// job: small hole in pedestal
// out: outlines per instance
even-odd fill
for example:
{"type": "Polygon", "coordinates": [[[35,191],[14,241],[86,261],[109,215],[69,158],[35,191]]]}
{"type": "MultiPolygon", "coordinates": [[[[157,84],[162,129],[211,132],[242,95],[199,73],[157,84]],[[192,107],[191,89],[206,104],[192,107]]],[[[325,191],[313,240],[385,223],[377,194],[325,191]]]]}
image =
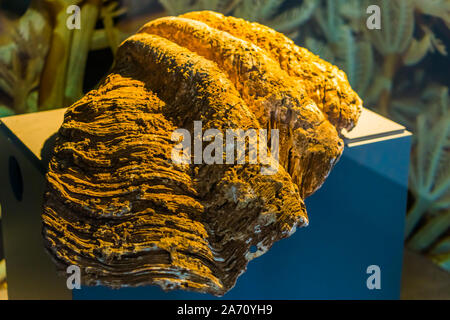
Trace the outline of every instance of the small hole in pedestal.
{"type": "Polygon", "coordinates": [[[9,158],[9,177],[11,188],[15,197],[17,201],[22,201],[23,195],[23,179],[19,163],[18,162],[15,157],[11,156],[9,158]]]}

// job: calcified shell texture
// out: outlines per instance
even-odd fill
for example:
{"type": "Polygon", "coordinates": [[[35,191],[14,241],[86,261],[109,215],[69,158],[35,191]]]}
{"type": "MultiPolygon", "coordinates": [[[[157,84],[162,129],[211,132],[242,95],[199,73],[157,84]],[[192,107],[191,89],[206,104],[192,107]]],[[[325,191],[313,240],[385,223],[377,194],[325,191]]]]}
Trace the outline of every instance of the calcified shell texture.
{"type": "Polygon", "coordinates": [[[156,284],[165,289],[183,289],[222,295],[232,288],[250,260],[264,253],[276,241],[289,236],[299,227],[307,225],[308,221],[303,199],[320,187],[343,151],[343,143],[339,135],[342,128],[351,129],[358,119],[362,102],[349,86],[344,73],[270,28],[254,23],[206,11],[158,19],[148,23],[136,34],[124,41],[118,49],[113,70],[96,90],[92,90],[68,109],[58,135],[48,173],[43,215],[43,233],[46,246],[61,271],[73,264],[81,267],[83,284],[116,287],[156,284]],[[278,129],[280,146],[278,171],[271,175],[263,175],[259,164],[223,165],[216,164],[176,165],[171,158],[172,149],[178,142],[172,141],[172,132],[181,127],[193,132],[194,121],[202,121],[203,131],[213,128],[224,132],[228,129],[278,129]]]}

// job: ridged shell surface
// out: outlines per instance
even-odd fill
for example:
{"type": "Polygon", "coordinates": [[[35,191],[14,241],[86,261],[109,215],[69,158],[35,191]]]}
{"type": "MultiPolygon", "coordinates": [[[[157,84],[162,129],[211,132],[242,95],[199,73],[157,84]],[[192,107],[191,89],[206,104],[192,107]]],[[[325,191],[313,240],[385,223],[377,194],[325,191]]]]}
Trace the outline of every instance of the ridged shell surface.
{"type": "Polygon", "coordinates": [[[113,70],[99,86],[68,108],[55,145],[54,153],[49,165],[43,215],[43,233],[46,247],[61,271],[70,265],[80,265],[83,284],[116,287],[146,285],[160,285],[164,290],[183,289],[222,295],[232,288],[250,260],[266,252],[276,241],[289,236],[299,227],[307,225],[308,220],[303,199],[321,186],[342,152],[344,146],[338,132],[343,128],[352,129],[360,113],[361,101],[349,86],[344,73],[268,27],[207,11],[154,20],[142,27],[140,31],[123,42],[118,49],[113,70]],[[279,156],[276,173],[268,175],[261,173],[262,164],[176,164],[172,159],[172,152],[177,143],[171,136],[176,129],[183,128],[194,135],[194,121],[201,121],[203,131],[214,129],[224,132],[229,129],[279,130],[279,156]]]}

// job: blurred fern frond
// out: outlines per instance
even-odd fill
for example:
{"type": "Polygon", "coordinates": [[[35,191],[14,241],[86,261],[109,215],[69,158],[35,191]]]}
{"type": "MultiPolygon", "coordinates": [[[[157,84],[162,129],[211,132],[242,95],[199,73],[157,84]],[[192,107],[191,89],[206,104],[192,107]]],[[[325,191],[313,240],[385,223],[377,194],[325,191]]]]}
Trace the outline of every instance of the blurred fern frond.
{"type": "Polygon", "coordinates": [[[5,259],[1,259],[3,260],[0,260],[0,285],[4,283],[6,279],[6,268],[5,259]]]}
{"type": "Polygon", "coordinates": [[[368,39],[372,42],[375,47],[382,55],[386,55],[394,53],[403,53],[407,48],[412,40],[415,22],[414,15],[414,3],[409,0],[366,0],[367,5],[372,4],[378,5],[381,9],[381,20],[382,24],[381,29],[367,30],[366,34],[368,39]]]}
{"type": "Polygon", "coordinates": [[[232,15],[247,20],[265,24],[281,32],[292,33],[301,25],[310,19],[316,9],[320,5],[320,0],[304,0],[299,4],[293,7],[286,9],[281,9],[286,0],[229,0],[225,1],[221,0],[195,0],[191,1],[181,0],[158,0],[162,4],[168,15],[178,15],[189,11],[206,10],[211,10],[232,15]]]}
{"type": "Polygon", "coordinates": [[[190,11],[209,10],[225,13],[227,13],[240,3],[242,1],[230,0],[196,0],[192,1],[182,0],[158,0],[163,7],[168,15],[179,15],[190,11]]]}
{"type": "Polygon", "coordinates": [[[19,18],[15,18],[0,14],[0,25],[5,33],[0,33],[2,40],[0,47],[0,105],[2,105],[0,112],[0,116],[7,116],[14,112],[18,114],[37,110],[37,90],[40,84],[40,74],[43,67],[50,39],[50,27],[45,15],[38,10],[39,7],[34,0],[30,7],[23,16],[19,18]]]}
{"type": "Polygon", "coordinates": [[[410,44],[409,48],[405,52],[403,55],[403,63],[408,66],[414,65],[421,61],[429,52],[433,53],[437,51],[443,56],[447,56],[447,52],[445,44],[433,33],[431,29],[426,26],[420,26],[424,34],[420,40],[414,38],[410,44]]]}
{"type": "Polygon", "coordinates": [[[414,5],[416,10],[424,14],[433,16],[442,19],[446,24],[449,29],[450,27],[450,1],[446,0],[413,0],[414,5]]]}
{"type": "MultiPolygon", "coordinates": [[[[426,212],[446,211],[450,210],[450,164],[450,119],[448,89],[441,95],[440,100],[433,108],[422,113],[417,118],[417,122],[414,153],[413,154],[410,173],[411,189],[414,192],[416,200],[414,205],[407,216],[405,237],[409,237],[426,212]]],[[[427,247],[431,244],[423,239],[424,235],[419,231],[418,235],[413,236],[410,243],[411,247],[421,250],[427,247]]]]}
{"type": "Polygon", "coordinates": [[[28,112],[32,106],[27,106],[28,98],[32,91],[37,89],[39,84],[39,73],[42,66],[42,58],[45,54],[46,49],[39,44],[40,38],[33,25],[29,23],[29,38],[27,39],[17,30],[13,36],[15,46],[11,53],[11,59],[9,63],[0,60],[0,87],[2,91],[12,99],[12,110],[17,113],[21,113],[28,112]]]}
{"type": "Polygon", "coordinates": [[[339,10],[338,9],[342,2],[341,0],[326,0],[326,5],[324,8],[323,6],[318,9],[315,14],[315,18],[323,33],[326,39],[330,43],[336,43],[339,41],[340,33],[342,29],[344,23],[342,18],[339,14],[339,10]]]}
{"type": "Polygon", "coordinates": [[[316,0],[304,0],[301,4],[295,7],[283,12],[279,14],[275,17],[267,21],[267,25],[281,32],[288,32],[300,26],[310,19],[317,8],[320,2],[316,0]]]}

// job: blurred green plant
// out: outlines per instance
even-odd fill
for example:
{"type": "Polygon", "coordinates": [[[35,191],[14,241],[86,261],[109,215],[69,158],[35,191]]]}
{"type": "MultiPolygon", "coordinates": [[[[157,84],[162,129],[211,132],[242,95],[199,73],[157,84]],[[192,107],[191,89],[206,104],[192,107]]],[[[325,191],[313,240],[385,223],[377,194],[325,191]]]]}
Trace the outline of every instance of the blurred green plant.
{"type": "Polygon", "coordinates": [[[6,270],[5,259],[1,259],[3,260],[0,260],[0,287],[1,289],[1,285],[6,281],[6,270]]]}
{"type": "Polygon", "coordinates": [[[40,78],[44,65],[50,39],[50,29],[46,22],[46,17],[39,12],[41,8],[38,3],[33,3],[24,15],[19,19],[11,19],[0,12],[0,26],[2,29],[0,36],[0,116],[4,116],[20,113],[37,111],[37,101],[40,78]]]}
{"type": "Polygon", "coordinates": [[[448,109],[450,105],[447,87],[441,93],[440,99],[433,101],[428,112],[419,114],[417,118],[416,134],[410,173],[411,188],[415,196],[415,202],[407,216],[405,238],[411,237],[408,244],[411,248],[421,251],[430,247],[437,239],[441,235],[447,231],[450,226],[450,130],[450,113],[448,109]],[[425,224],[415,234],[411,235],[418,222],[427,213],[425,224]]]}
{"type": "MultiPolygon", "coordinates": [[[[12,14],[0,13],[0,26],[2,30],[0,37],[0,116],[4,116],[49,109],[65,107],[77,100],[83,95],[83,84],[89,51],[108,48],[114,53],[118,45],[130,34],[136,31],[140,24],[127,21],[122,24],[116,24],[115,18],[125,13],[127,9],[119,6],[119,1],[107,0],[32,0],[28,9],[22,17],[17,17],[12,14]],[[67,8],[71,5],[76,5],[80,7],[81,24],[80,29],[68,29],[67,24],[68,15],[67,8]],[[102,28],[96,28],[100,23],[102,28]]],[[[142,20],[147,21],[154,16],[147,16],[142,20]]]]}

